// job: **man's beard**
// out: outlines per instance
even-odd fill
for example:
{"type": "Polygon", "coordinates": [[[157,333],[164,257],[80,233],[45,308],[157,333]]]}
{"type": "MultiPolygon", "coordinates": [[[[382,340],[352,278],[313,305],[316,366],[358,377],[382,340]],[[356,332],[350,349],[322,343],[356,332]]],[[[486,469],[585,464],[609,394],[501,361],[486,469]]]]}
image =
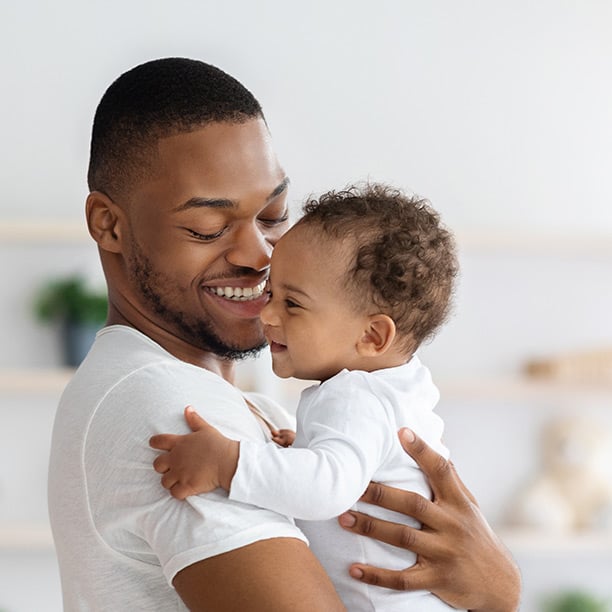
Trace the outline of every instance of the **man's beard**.
{"type": "Polygon", "coordinates": [[[168,304],[160,288],[170,283],[164,283],[159,273],[155,272],[150,261],[135,242],[129,263],[130,267],[129,273],[137,285],[141,295],[156,314],[181,332],[181,337],[197,348],[208,351],[225,360],[234,361],[254,357],[260,353],[267,345],[265,340],[255,346],[247,348],[241,348],[230,344],[220,338],[208,321],[201,319],[189,319],[186,314],[168,304]]]}

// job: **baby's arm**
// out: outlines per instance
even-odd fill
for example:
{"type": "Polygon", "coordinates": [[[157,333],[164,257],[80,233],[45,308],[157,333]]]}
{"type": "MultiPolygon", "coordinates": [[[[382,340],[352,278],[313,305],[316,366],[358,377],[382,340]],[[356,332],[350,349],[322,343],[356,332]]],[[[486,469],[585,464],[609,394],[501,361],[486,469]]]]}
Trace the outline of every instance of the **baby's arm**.
{"type": "Polygon", "coordinates": [[[188,496],[211,491],[219,487],[229,490],[237,466],[239,454],[239,442],[226,437],[215,428],[207,423],[190,406],[185,409],[185,417],[193,433],[184,435],[164,434],[153,436],[150,440],[150,444],[154,449],[167,451],[156,458],[153,465],[157,472],[163,474],[161,481],[163,486],[177,499],[184,499],[188,496]]]}
{"type": "MultiPolygon", "coordinates": [[[[309,426],[311,435],[308,448],[280,448],[276,445],[250,441],[237,442],[228,439],[188,408],[184,414],[194,433],[182,436],[169,434],[154,436],[150,443],[153,448],[169,451],[156,458],[154,465],[156,471],[163,473],[162,484],[174,497],[181,499],[194,494],[210,491],[219,486],[230,491],[230,499],[266,508],[288,516],[309,520],[324,520],[338,515],[356,502],[363,492],[386,450],[384,428],[378,419],[362,419],[365,409],[352,419],[352,432],[335,428],[333,422],[323,425],[315,419],[309,426]]],[[[370,409],[380,412],[380,405],[376,399],[370,409]]],[[[339,420],[344,426],[347,420],[340,416],[339,420]]]]}
{"type": "Polygon", "coordinates": [[[354,410],[355,398],[342,389],[343,397],[339,398],[330,392],[320,401],[302,402],[298,411],[299,447],[281,448],[271,444],[263,444],[248,440],[241,441],[239,463],[232,482],[229,496],[231,500],[263,507],[285,515],[304,520],[325,520],[336,516],[354,504],[360,497],[396,439],[391,437],[386,408],[373,394],[359,392],[359,408],[354,410]]]}

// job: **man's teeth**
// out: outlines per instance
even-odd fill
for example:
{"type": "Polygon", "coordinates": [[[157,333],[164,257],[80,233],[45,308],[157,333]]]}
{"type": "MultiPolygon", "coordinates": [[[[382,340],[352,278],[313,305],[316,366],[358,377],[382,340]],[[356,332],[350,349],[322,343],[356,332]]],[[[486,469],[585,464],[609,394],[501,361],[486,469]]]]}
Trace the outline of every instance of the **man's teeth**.
{"type": "Polygon", "coordinates": [[[266,283],[264,280],[263,282],[254,287],[211,287],[210,290],[218,296],[239,301],[245,301],[257,299],[263,294],[266,283]]]}

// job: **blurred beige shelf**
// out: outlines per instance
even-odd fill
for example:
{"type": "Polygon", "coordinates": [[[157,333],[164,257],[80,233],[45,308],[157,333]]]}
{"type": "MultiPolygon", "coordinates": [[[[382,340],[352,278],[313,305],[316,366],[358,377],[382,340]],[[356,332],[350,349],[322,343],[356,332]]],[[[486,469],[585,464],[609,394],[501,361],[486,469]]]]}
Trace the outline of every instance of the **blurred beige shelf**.
{"type": "Polygon", "coordinates": [[[31,369],[0,369],[0,391],[4,392],[35,393],[57,393],[61,392],[69,381],[75,371],[70,368],[51,368],[47,369],[39,368],[33,368],[31,369]]]}
{"type": "Polygon", "coordinates": [[[50,527],[47,523],[5,523],[0,525],[0,550],[44,551],[53,549],[54,544],[50,527]]]}
{"type": "Polygon", "coordinates": [[[537,554],[571,555],[580,554],[612,556],[612,532],[598,532],[578,533],[569,535],[563,534],[546,533],[525,529],[509,529],[499,529],[495,531],[511,552],[516,555],[537,554]]]}
{"type": "MultiPolygon", "coordinates": [[[[484,378],[442,379],[437,382],[441,395],[441,401],[472,401],[503,400],[536,401],[554,399],[590,398],[608,401],[612,400],[612,382],[593,384],[532,379],[525,377],[503,377],[484,378]]],[[[58,393],[63,390],[74,373],[72,368],[0,369],[0,392],[39,393],[58,393]]],[[[294,379],[277,382],[281,394],[298,396],[302,389],[313,383],[294,379]]]]}
{"type": "MultiPolygon", "coordinates": [[[[556,255],[569,254],[575,257],[595,255],[612,255],[612,237],[608,233],[580,232],[573,234],[566,234],[547,232],[534,232],[529,234],[522,231],[507,229],[480,228],[475,230],[458,229],[454,232],[461,251],[510,252],[525,255],[556,255]]],[[[76,244],[91,241],[84,220],[69,221],[48,219],[49,220],[7,219],[0,222],[0,242],[21,243],[33,242],[50,244],[71,242],[76,244]]]]}
{"type": "Polygon", "coordinates": [[[511,400],[536,401],[548,399],[598,398],[610,401],[612,397],[612,380],[594,383],[566,381],[561,380],[532,378],[524,376],[508,377],[483,377],[478,378],[450,379],[442,379],[437,382],[441,395],[441,401],[447,399],[456,400],[511,400]]]}
{"type": "Polygon", "coordinates": [[[85,243],[91,240],[84,221],[69,221],[47,220],[34,221],[26,220],[0,221],[0,242],[17,243],[28,243],[32,242],[52,244],[65,243],[85,243]]]}
{"type": "MultiPolygon", "coordinates": [[[[535,402],[547,400],[590,398],[612,402],[612,382],[585,383],[533,378],[524,376],[490,377],[483,376],[452,379],[435,379],[441,395],[441,402],[450,401],[531,401],[535,402]]],[[[286,379],[275,383],[279,391],[286,397],[297,397],[302,390],[315,383],[293,379],[286,379]]]]}
{"type": "MultiPolygon", "coordinates": [[[[497,530],[498,535],[513,554],[517,555],[552,554],[557,555],[594,554],[608,556],[612,556],[612,534],[596,533],[590,533],[570,535],[544,534],[527,530],[515,529],[497,530]]],[[[41,551],[53,549],[53,539],[49,525],[40,523],[20,524],[7,523],[0,526],[0,550],[12,550],[41,551]]]]}
{"type": "Polygon", "coordinates": [[[469,251],[497,252],[502,253],[509,252],[520,255],[556,256],[561,255],[568,255],[579,258],[586,256],[612,256],[612,235],[608,232],[578,231],[572,234],[545,232],[537,232],[527,233],[523,230],[488,229],[468,230],[459,229],[454,232],[459,249],[469,251]]]}

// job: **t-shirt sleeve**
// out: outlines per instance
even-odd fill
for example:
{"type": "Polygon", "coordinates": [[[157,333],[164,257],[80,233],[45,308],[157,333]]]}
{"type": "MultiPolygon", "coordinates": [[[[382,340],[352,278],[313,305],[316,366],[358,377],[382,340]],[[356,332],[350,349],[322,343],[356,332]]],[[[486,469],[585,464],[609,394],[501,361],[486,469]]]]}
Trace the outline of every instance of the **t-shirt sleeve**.
{"type": "MultiPolygon", "coordinates": [[[[231,485],[230,499],[260,506],[304,520],[324,520],[334,517],[351,507],[363,493],[369,481],[390,450],[390,431],[396,432],[390,423],[388,408],[367,387],[345,384],[345,376],[338,380],[329,381],[315,391],[315,395],[306,406],[302,403],[298,409],[298,436],[294,447],[286,448],[249,441],[242,441],[237,469],[231,485]]],[[[350,375],[351,380],[360,379],[350,375]]]]}
{"type": "Polygon", "coordinates": [[[112,389],[100,403],[88,428],[84,462],[92,519],[102,540],[117,553],[154,565],[160,564],[169,583],[178,571],[198,561],[265,539],[279,537],[305,538],[289,517],[231,500],[220,490],[178,501],[161,486],[160,477],[151,466],[158,452],[148,446],[150,436],[162,432],[189,433],[182,414],[186,405],[193,405],[202,417],[233,439],[264,440],[261,429],[238,392],[221,379],[195,368],[192,372],[182,364],[178,367],[172,363],[161,363],[135,372],[112,389]]]}

